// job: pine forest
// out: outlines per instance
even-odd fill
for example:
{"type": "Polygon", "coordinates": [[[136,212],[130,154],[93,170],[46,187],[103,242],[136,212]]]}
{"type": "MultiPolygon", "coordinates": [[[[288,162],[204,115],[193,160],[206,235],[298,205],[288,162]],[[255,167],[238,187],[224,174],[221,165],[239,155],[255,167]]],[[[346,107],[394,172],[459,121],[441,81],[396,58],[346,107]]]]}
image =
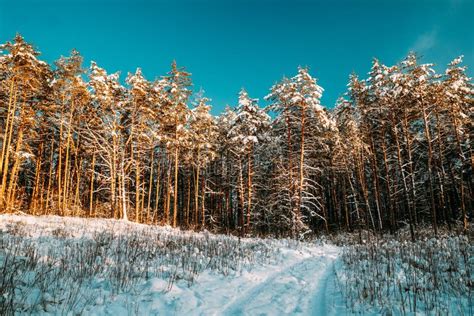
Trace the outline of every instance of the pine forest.
{"type": "Polygon", "coordinates": [[[212,102],[202,90],[194,91],[191,73],[173,61],[168,73],[151,80],[144,77],[140,68],[125,76],[108,72],[95,62],[85,66],[79,52],[72,50],[70,56],[60,58],[52,64],[42,61],[38,50],[18,34],[13,40],[0,46],[0,209],[2,213],[22,212],[33,215],[49,215],[120,219],[133,222],[245,236],[265,236],[303,238],[308,235],[366,230],[376,233],[393,233],[406,226],[412,240],[416,240],[419,227],[429,227],[432,235],[436,236],[440,227],[456,231],[467,231],[472,220],[474,155],[472,151],[474,88],[460,57],[454,59],[439,72],[412,52],[396,65],[385,65],[375,58],[367,75],[349,74],[346,93],[333,105],[322,105],[320,101],[324,90],[308,68],[299,67],[292,77],[279,79],[260,102],[242,89],[232,104],[218,116],[210,114],[212,102]]]}

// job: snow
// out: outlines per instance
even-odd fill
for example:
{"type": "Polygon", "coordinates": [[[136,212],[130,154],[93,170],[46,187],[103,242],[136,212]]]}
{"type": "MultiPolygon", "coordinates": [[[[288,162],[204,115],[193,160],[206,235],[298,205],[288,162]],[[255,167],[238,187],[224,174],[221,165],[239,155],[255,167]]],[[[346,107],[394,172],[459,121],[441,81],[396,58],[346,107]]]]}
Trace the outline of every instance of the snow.
{"type": "Polygon", "coordinates": [[[335,266],[339,286],[344,294],[347,308],[353,313],[378,314],[385,310],[394,315],[432,315],[472,315],[472,273],[474,266],[474,247],[466,236],[442,236],[439,238],[421,239],[415,242],[399,241],[392,238],[385,240],[380,240],[365,244],[345,247],[335,266]]]}
{"type": "Polygon", "coordinates": [[[198,233],[165,227],[144,225],[118,220],[73,218],[52,216],[37,217],[21,215],[0,215],[0,280],[10,280],[11,284],[0,288],[0,312],[3,306],[14,306],[14,310],[19,314],[157,315],[344,315],[353,313],[366,315],[439,314],[469,314],[472,299],[469,289],[474,264],[473,247],[466,236],[421,239],[415,243],[390,239],[340,248],[320,241],[302,242],[286,239],[237,238],[232,236],[214,235],[206,231],[198,233]]]}
{"type": "Polygon", "coordinates": [[[20,151],[19,153],[18,151],[18,156],[19,154],[20,158],[25,159],[31,159],[35,157],[32,153],[26,152],[24,151],[20,151]]]}
{"type": "Polygon", "coordinates": [[[280,240],[236,237],[183,231],[168,227],[150,226],[115,220],[70,218],[53,216],[37,217],[18,215],[1,215],[0,220],[0,269],[7,267],[19,267],[19,271],[8,272],[15,284],[14,294],[8,292],[2,293],[5,301],[13,298],[16,310],[24,313],[59,314],[121,315],[125,314],[236,315],[275,314],[316,315],[337,314],[333,267],[340,251],[338,247],[320,243],[298,242],[286,239],[280,240]]]}
{"type": "MultiPolygon", "coordinates": [[[[241,295],[234,298],[224,306],[223,314],[230,315],[260,315],[264,314],[275,315],[287,314],[296,315],[327,315],[332,313],[327,301],[329,298],[326,294],[331,279],[332,281],[333,264],[338,252],[337,248],[328,246],[315,249],[311,252],[289,259],[291,264],[281,267],[275,271],[257,274],[258,280],[256,285],[242,291],[238,290],[241,295]]],[[[254,282],[250,277],[256,277],[250,274],[248,282],[244,279],[244,286],[248,288],[247,284],[254,282]]]]}

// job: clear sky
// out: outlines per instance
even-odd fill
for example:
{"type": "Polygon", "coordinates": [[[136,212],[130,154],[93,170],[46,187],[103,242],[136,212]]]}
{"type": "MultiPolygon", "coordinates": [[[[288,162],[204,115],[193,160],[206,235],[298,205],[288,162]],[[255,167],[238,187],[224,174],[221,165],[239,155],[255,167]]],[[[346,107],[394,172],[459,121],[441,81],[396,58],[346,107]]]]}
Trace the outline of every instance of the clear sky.
{"type": "MultiPolygon", "coordinates": [[[[196,90],[202,87],[213,101],[215,114],[220,113],[226,104],[235,105],[240,88],[245,87],[253,97],[262,99],[273,84],[284,76],[295,75],[298,65],[307,66],[325,90],[322,103],[331,108],[338,96],[345,92],[348,76],[353,71],[364,77],[370,68],[371,59],[376,56],[384,63],[391,65],[402,59],[412,49],[424,56],[423,61],[436,63],[444,67],[453,58],[464,53],[467,67],[474,67],[474,0],[388,1],[329,1],[271,1],[228,1],[224,0],[192,1],[77,0],[73,1],[29,0],[0,0],[0,43],[12,39],[17,31],[41,50],[44,60],[51,62],[75,48],[84,56],[86,67],[92,59],[109,72],[121,71],[123,76],[140,66],[148,80],[166,74],[173,59],[192,73],[196,90]]],[[[468,72],[472,77],[474,72],[471,68],[468,72]]]]}

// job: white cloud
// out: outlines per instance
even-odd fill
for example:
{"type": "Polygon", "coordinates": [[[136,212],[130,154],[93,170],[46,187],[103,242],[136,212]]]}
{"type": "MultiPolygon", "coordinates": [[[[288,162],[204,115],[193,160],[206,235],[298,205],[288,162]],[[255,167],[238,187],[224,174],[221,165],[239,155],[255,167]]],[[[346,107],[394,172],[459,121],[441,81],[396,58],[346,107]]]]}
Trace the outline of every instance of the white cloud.
{"type": "Polygon", "coordinates": [[[434,47],[436,45],[437,41],[437,32],[438,31],[434,30],[433,31],[420,35],[410,49],[410,51],[413,51],[419,53],[424,53],[428,51],[434,47]]]}

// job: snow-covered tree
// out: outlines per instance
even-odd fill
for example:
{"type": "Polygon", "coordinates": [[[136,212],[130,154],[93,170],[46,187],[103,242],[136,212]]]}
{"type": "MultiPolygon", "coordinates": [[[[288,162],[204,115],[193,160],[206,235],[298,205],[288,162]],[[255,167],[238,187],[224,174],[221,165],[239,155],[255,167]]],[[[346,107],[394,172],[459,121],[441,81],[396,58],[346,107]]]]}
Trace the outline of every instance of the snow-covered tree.
{"type": "Polygon", "coordinates": [[[130,98],[122,123],[124,126],[128,137],[127,142],[129,148],[130,158],[134,165],[135,209],[135,222],[143,221],[144,213],[145,192],[148,192],[147,197],[148,201],[146,213],[149,221],[150,213],[149,207],[151,194],[150,189],[150,183],[148,183],[148,191],[146,187],[145,171],[149,168],[151,162],[147,161],[149,156],[154,157],[154,148],[157,142],[153,128],[155,127],[153,123],[156,119],[156,113],[153,105],[154,99],[151,92],[152,86],[144,77],[140,68],[137,68],[136,73],[128,75],[126,82],[130,88],[129,92],[130,98]]]}
{"type": "MultiPolygon", "coordinates": [[[[198,225],[199,214],[201,217],[201,227],[204,228],[206,223],[205,208],[205,185],[200,187],[201,175],[201,170],[206,168],[211,161],[215,159],[216,155],[217,127],[214,117],[210,113],[211,106],[208,105],[209,99],[205,97],[201,93],[197,98],[195,102],[195,106],[191,111],[189,118],[189,144],[188,149],[189,151],[188,158],[195,170],[194,183],[194,225],[198,225]],[[199,200],[200,190],[201,192],[201,203],[199,200]]],[[[185,219],[189,219],[189,215],[185,219]]]]}
{"type": "Polygon", "coordinates": [[[8,42],[0,46],[0,51],[6,52],[0,60],[2,75],[2,93],[6,96],[7,102],[0,104],[3,118],[2,135],[2,147],[0,157],[0,209],[9,211],[23,207],[24,199],[18,195],[18,179],[23,165],[36,159],[33,148],[34,142],[37,138],[37,128],[42,108],[45,104],[48,91],[48,83],[51,77],[50,67],[44,62],[36,58],[41,54],[25,41],[22,36],[17,35],[13,42],[8,42]]]}
{"type": "Polygon", "coordinates": [[[258,100],[250,98],[246,91],[242,89],[239,94],[238,104],[235,111],[236,115],[231,122],[227,137],[229,138],[230,146],[232,154],[236,157],[238,168],[238,186],[240,210],[239,223],[243,235],[250,230],[251,220],[251,216],[253,209],[254,192],[255,190],[253,180],[254,172],[255,148],[268,128],[270,123],[270,118],[267,113],[258,106],[258,100]],[[246,164],[246,185],[244,185],[244,164],[246,164]]]}
{"type": "Polygon", "coordinates": [[[271,102],[269,110],[276,112],[277,116],[273,123],[273,130],[281,139],[281,145],[283,149],[283,156],[279,157],[279,168],[278,177],[284,176],[287,180],[282,185],[281,192],[276,195],[283,199],[279,203],[283,210],[283,217],[287,222],[294,237],[307,229],[306,217],[318,216],[324,220],[327,220],[317,213],[319,209],[318,197],[314,195],[313,190],[316,184],[311,178],[312,168],[305,159],[313,148],[307,145],[313,142],[314,138],[308,134],[321,133],[331,125],[329,118],[320,103],[323,90],[311,76],[306,68],[299,68],[297,75],[289,80],[285,78],[271,88],[271,93],[265,98],[271,102]]]}
{"type": "Polygon", "coordinates": [[[132,163],[127,152],[127,144],[128,136],[124,131],[122,124],[123,115],[126,110],[128,100],[126,89],[120,84],[118,73],[108,75],[106,71],[98,66],[95,62],[92,62],[89,72],[89,85],[91,90],[94,114],[86,124],[83,131],[83,135],[87,138],[88,142],[96,148],[97,161],[93,167],[93,170],[97,170],[95,178],[99,186],[90,192],[100,192],[104,190],[108,190],[110,195],[107,200],[110,205],[110,212],[109,216],[128,220],[127,212],[129,203],[129,193],[127,189],[127,185],[130,180],[128,172],[132,163]]]}
{"type": "Polygon", "coordinates": [[[440,92],[437,101],[436,116],[437,114],[438,147],[441,152],[445,151],[444,161],[448,162],[448,169],[451,177],[454,181],[453,185],[458,188],[459,199],[450,199],[454,205],[458,205],[462,212],[462,220],[465,231],[467,230],[469,218],[472,218],[472,211],[474,203],[473,197],[474,187],[473,179],[474,167],[474,156],[472,146],[472,136],[474,116],[474,86],[471,79],[466,74],[467,67],[461,65],[464,56],[460,56],[449,63],[444,75],[443,81],[440,85],[440,92]]]}
{"type": "Polygon", "coordinates": [[[192,92],[190,89],[192,82],[190,76],[191,74],[185,71],[184,68],[179,68],[174,61],[171,66],[171,70],[167,76],[163,78],[164,82],[164,90],[166,95],[166,99],[162,105],[162,136],[168,151],[173,152],[174,164],[174,185],[171,189],[169,180],[167,187],[168,192],[167,197],[167,205],[165,213],[165,221],[169,223],[169,204],[171,191],[173,194],[173,210],[172,225],[176,228],[178,216],[178,181],[180,158],[180,153],[187,143],[188,135],[186,124],[189,114],[189,110],[187,103],[192,92]]]}
{"type": "MultiPolygon", "coordinates": [[[[78,155],[80,146],[80,138],[78,131],[83,120],[84,115],[87,115],[87,109],[90,102],[89,92],[87,86],[82,77],[83,72],[82,65],[82,58],[77,51],[73,50],[69,57],[61,57],[55,64],[54,78],[51,84],[53,105],[47,113],[51,123],[55,150],[57,153],[57,158],[55,174],[57,175],[57,192],[53,195],[50,194],[48,198],[48,205],[56,206],[60,214],[64,215],[69,214],[69,210],[75,211],[81,209],[77,202],[77,197],[79,190],[77,182],[73,191],[71,181],[74,176],[79,179],[80,171],[73,165],[79,163],[78,155]]],[[[49,168],[53,166],[52,160],[49,168]]]]}

